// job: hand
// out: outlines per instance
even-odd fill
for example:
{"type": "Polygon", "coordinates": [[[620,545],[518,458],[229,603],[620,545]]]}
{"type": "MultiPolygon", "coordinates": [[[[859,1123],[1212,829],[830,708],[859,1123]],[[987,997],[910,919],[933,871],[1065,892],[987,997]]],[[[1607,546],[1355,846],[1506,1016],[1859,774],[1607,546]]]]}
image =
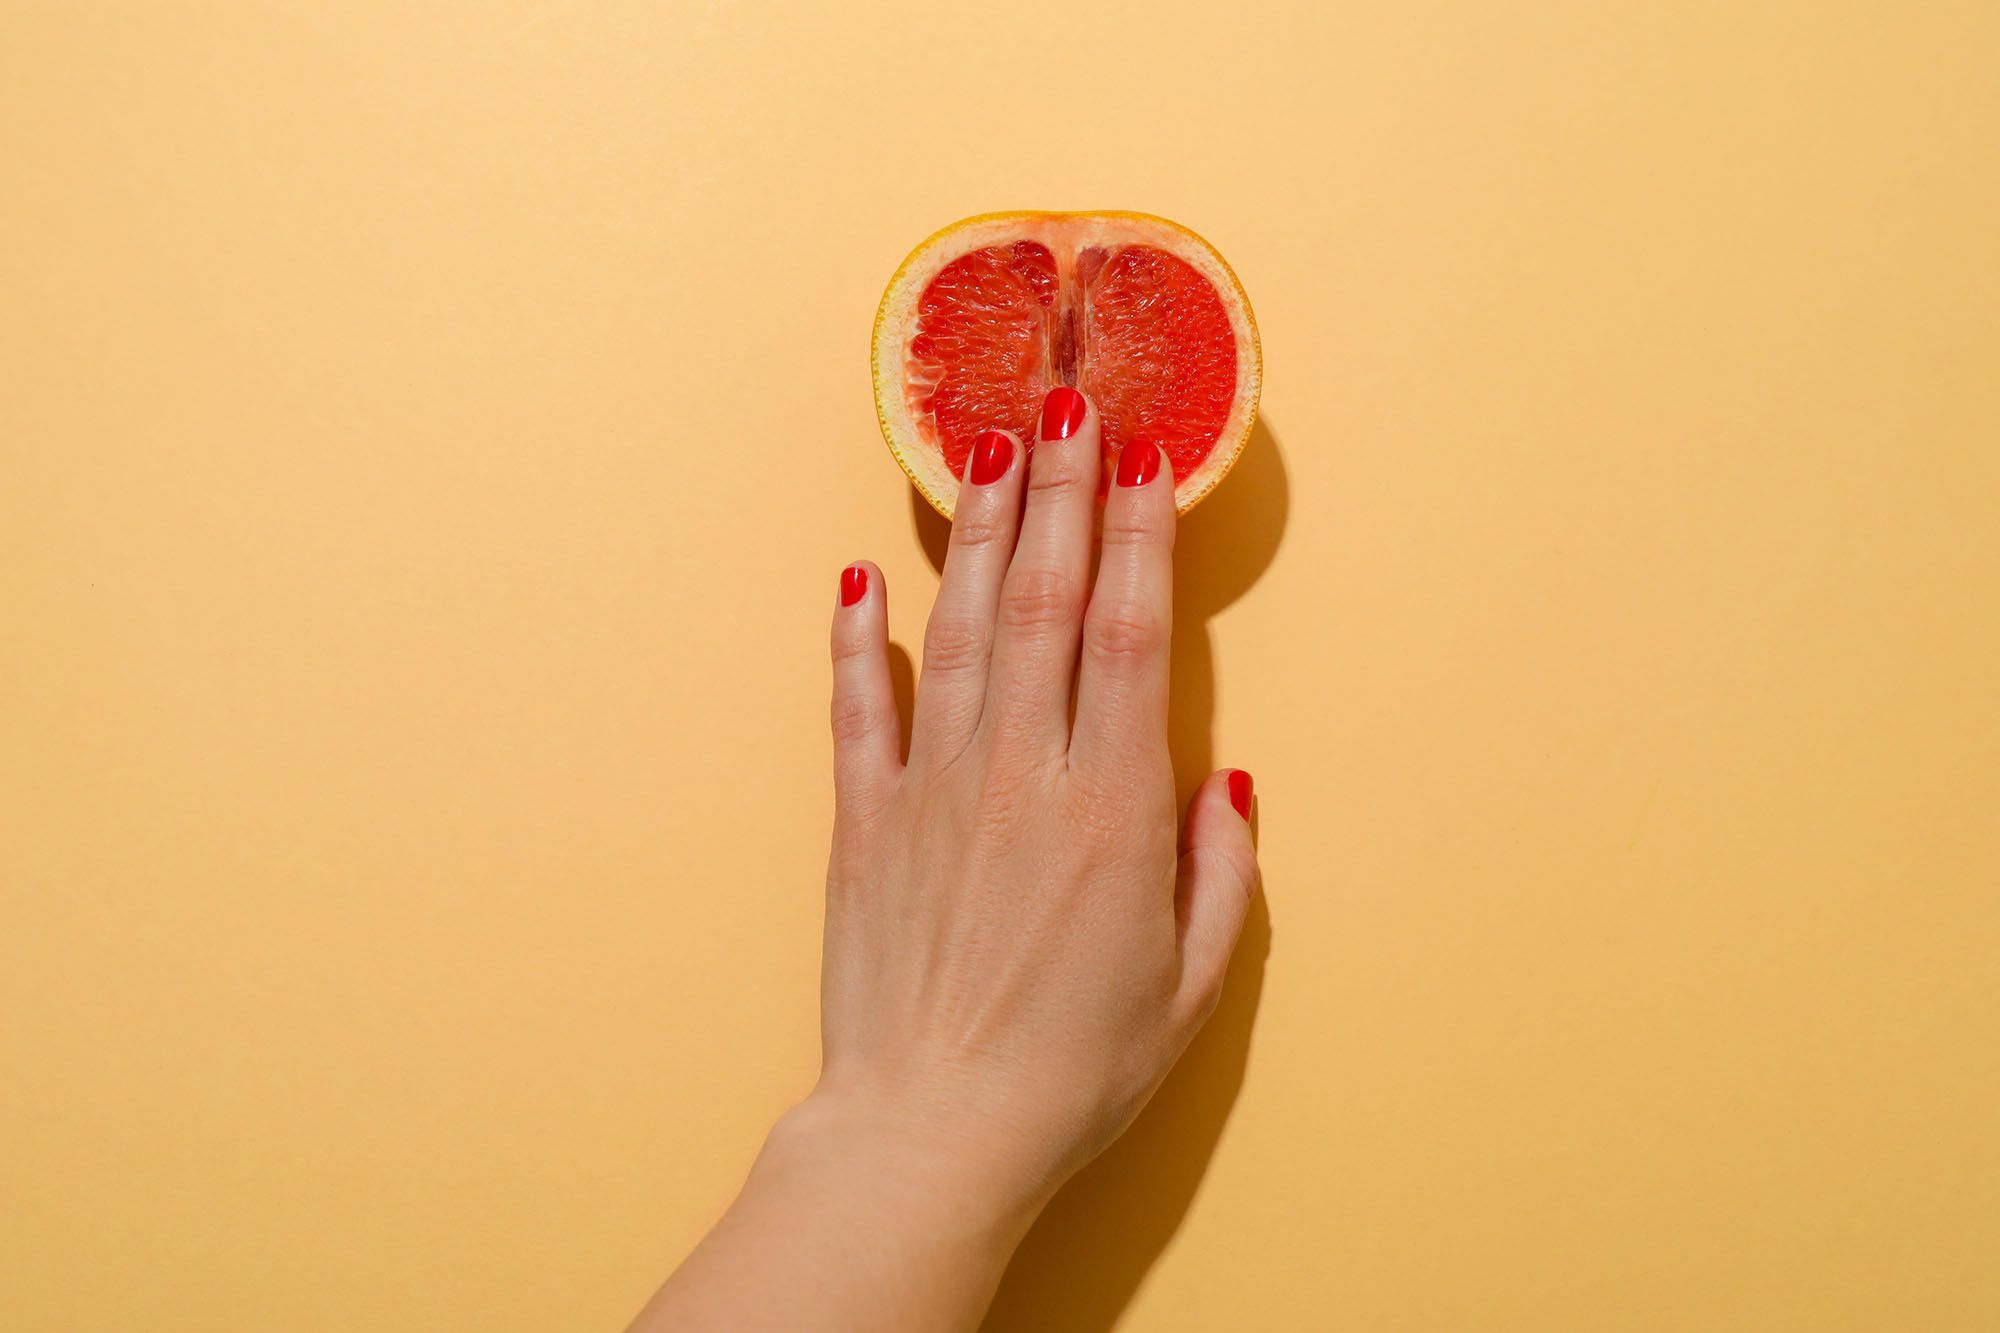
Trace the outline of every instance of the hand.
{"type": "Polygon", "coordinates": [[[1078,392],[1061,387],[1049,394],[1032,458],[1014,436],[991,431],[976,444],[962,485],[941,587],[929,621],[906,766],[888,664],[886,590],[879,568],[863,561],[843,572],[832,634],[836,819],[828,878],[822,997],[823,1071],[814,1092],[778,1123],[730,1212],[662,1290],[634,1327],[938,1329],[976,1324],[1014,1246],[1052,1191],[1128,1126],[1214,1007],[1257,877],[1246,772],[1214,773],[1194,795],[1177,843],[1174,782],[1166,744],[1174,509],[1171,472],[1151,444],[1126,449],[1103,511],[1102,555],[1093,588],[1089,571],[1101,468],[1099,416],[1078,392]]]}
{"type": "Polygon", "coordinates": [[[1100,459],[1098,412],[1072,389],[1050,393],[1032,460],[1009,434],[982,436],[960,493],[943,579],[928,625],[907,766],[899,761],[900,728],[888,672],[886,598],[880,571],[865,562],[848,570],[833,629],[836,819],[829,876],[822,999],[824,1070],[817,1096],[855,1105],[914,1140],[937,1141],[985,1170],[974,1187],[1031,1208],[1127,1127],[1213,1008],[1256,879],[1247,773],[1216,773],[1194,796],[1177,853],[1174,784],[1167,746],[1171,563],[1176,521],[1170,471],[1151,444],[1128,449],[1103,508],[1103,550],[1094,588],[1089,581],[1100,459]]]}

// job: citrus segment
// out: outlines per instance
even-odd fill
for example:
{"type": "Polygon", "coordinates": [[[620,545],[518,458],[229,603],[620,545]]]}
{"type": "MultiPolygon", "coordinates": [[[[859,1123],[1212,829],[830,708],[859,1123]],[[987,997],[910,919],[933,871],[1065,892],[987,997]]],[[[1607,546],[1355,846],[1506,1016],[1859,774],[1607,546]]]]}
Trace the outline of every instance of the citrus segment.
{"type": "Polygon", "coordinates": [[[1088,329],[1080,389],[1100,407],[1107,448],[1142,438],[1159,446],[1171,464],[1177,484],[1191,475],[1214,447],[1227,420],[1237,387],[1236,348],[1230,321],[1215,287],[1184,261],[1151,246],[1132,245],[1109,257],[1087,293],[1088,329]]]}
{"type": "Polygon", "coordinates": [[[907,396],[954,475],[962,475],[973,437],[990,427],[1017,431],[1030,424],[1048,384],[1044,325],[1058,288],[1053,257],[1045,247],[1025,241],[1006,247],[987,247],[969,252],[946,265],[923,291],[916,330],[909,346],[907,396]]]}

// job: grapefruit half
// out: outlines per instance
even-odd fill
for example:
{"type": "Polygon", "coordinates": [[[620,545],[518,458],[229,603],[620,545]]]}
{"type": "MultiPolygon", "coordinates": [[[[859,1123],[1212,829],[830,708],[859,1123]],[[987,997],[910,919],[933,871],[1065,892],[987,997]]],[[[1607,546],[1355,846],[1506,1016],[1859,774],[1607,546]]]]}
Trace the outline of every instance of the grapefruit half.
{"type": "Polygon", "coordinates": [[[1247,441],[1257,410],[1262,362],[1256,324],[1242,286],[1220,254],[1199,235],[1164,218],[1132,212],[1014,212],[973,216],[937,232],[911,253],[888,283],[875,323],[872,352],[876,409],[889,448],[917,488],[940,513],[950,518],[972,440],[983,430],[1004,427],[1032,446],[1042,399],[1058,383],[1077,387],[1097,405],[1102,418],[1101,500],[1121,449],[1135,439],[1157,444],[1173,469],[1177,510],[1185,513],[1223,478],[1247,441]]]}

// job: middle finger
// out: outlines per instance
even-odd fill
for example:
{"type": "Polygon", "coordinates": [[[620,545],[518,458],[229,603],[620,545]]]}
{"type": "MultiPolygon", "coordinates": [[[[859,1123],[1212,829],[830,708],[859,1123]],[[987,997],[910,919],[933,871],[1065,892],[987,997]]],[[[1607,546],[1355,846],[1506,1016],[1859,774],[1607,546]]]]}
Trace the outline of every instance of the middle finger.
{"type": "Polygon", "coordinates": [[[996,734],[1031,744],[1044,744],[1059,754],[1067,742],[1069,699],[1077,661],[1080,629],[1087,593],[1091,538],[1101,471],[1099,415],[1079,391],[1058,385],[1045,398],[1038,439],[1030,461],[1025,511],[1015,552],[1002,587],[997,618],[986,713],[996,734]]]}

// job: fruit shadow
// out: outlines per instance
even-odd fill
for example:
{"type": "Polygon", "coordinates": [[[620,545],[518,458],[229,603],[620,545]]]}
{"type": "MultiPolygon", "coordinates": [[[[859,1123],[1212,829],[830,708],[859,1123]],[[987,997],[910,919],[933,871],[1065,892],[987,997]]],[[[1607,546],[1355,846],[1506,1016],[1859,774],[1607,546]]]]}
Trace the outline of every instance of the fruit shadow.
{"type": "MultiPolygon", "coordinates": [[[[1186,1216],[1240,1090],[1272,936],[1265,892],[1255,896],[1217,1010],[1128,1132],[1061,1189],[1027,1235],[1006,1272],[983,1328],[987,1333],[1104,1333],[1115,1326],[1149,1271],[1186,1216]]],[[[1181,522],[1176,548],[1170,737],[1178,790],[1183,802],[1215,766],[1212,736],[1218,685],[1209,620],[1248,591],[1276,556],[1287,520],[1288,486],[1282,456],[1268,424],[1260,417],[1242,456],[1220,488],[1181,522]]],[[[950,528],[913,490],[913,527],[934,568],[941,571],[950,528]]],[[[915,677],[905,656],[897,681],[906,717],[915,677]]]]}

